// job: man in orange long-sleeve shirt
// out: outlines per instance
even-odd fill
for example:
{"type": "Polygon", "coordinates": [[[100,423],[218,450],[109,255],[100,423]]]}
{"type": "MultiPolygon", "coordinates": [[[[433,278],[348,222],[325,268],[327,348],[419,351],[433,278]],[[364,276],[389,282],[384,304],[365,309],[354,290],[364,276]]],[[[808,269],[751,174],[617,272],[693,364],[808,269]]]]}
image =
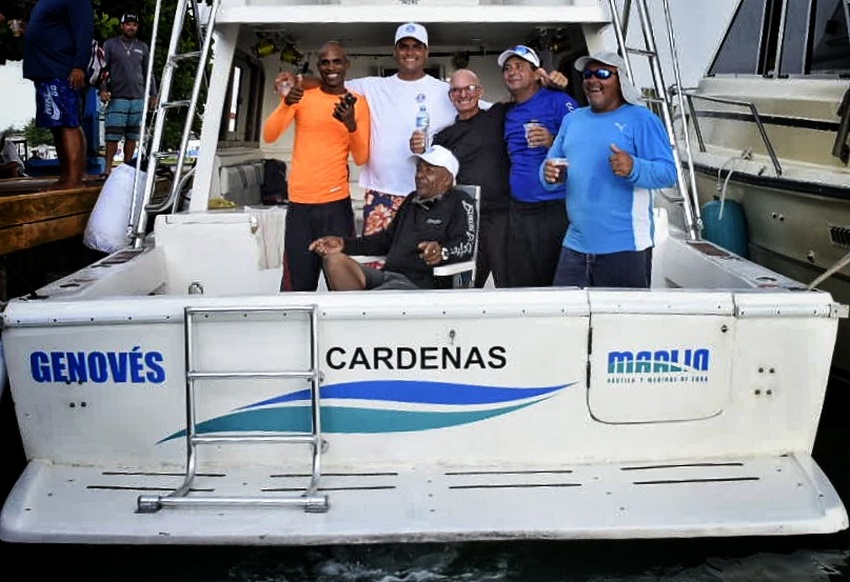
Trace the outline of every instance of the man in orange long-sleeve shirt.
{"type": "Polygon", "coordinates": [[[271,142],[277,140],[295,119],[295,136],[289,186],[289,207],[287,213],[281,291],[316,291],[321,267],[321,259],[307,248],[314,239],[329,235],[347,237],[354,236],[355,224],[350,195],[348,157],[350,152],[356,164],[361,165],[367,161],[369,153],[370,125],[369,109],[365,97],[347,92],[344,82],[349,63],[345,50],[339,43],[332,41],[323,45],[319,51],[317,64],[321,80],[319,87],[305,90],[298,82],[284,94],[280,104],[264,123],[264,141],[271,142]]]}

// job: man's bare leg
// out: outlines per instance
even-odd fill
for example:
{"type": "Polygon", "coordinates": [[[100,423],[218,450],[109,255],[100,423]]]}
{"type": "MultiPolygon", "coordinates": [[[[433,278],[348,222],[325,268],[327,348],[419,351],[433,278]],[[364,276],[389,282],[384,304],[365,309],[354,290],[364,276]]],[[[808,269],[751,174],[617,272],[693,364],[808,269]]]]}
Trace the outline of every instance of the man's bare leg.
{"type": "Polygon", "coordinates": [[[323,262],[323,266],[327,279],[328,287],[332,290],[336,291],[359,290],[364,290],[366,285],[365,275],[359,264],[348,256],[343,253],[332,253],[324,257],[323,262]]]}
{"type": "Polygon", "coordinates": [[[136,145],[136,140],[131,140],[125,137],[124,147],[123,152],[123,158],[125,163],[129,162],[133,157],[135,153],[136,145]]]}
{"type": "Polygon", "coordinates": [[[52,130],[60,164],[60,175],[59,180],[47,188],[47,190],[57,190],[82,188],[84,184],[82,178],[84,169],[85,153],[85,137],[81,127],[73,128],[57,128],[52,130]]]}
{"type": "Polygon", "coordinates": [[[112,169],[116,152],[118,148],[118,142],[114,141],[107,141],[106,144],[105,154],[106,158],[104,175],[109,175],[112,169]]]}

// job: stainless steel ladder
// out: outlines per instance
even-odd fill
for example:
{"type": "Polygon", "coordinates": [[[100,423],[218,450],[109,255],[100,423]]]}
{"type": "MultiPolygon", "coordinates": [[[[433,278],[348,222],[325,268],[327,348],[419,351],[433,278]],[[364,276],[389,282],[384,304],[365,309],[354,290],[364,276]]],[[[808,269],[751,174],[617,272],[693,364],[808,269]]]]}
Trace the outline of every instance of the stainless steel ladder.
{"type": "MultiPolygon", "coordinates": [[[[149,210],[160,210],[170,203],[173,209],[177,209],[181,190],[191,176],[192,169],[185,170],[186,153],[198,107],[198,100],[202,86],[206,81],[206,68],[210,60],[215,20],[222,0],[206,0],[209,6],[207,22],[202,22],[201,12],[198,0],[177,0],[165,65],[163,69],[157,106],[153,114],[153,132],[149,146],[144,139],[140,142],[138,160],[147,160],[147,175],[141,199],[134,198],[130,215],[133,246],[137,248],[142,245],[147,225],[149,210]],[[175,157],[176,161],[170,192],[165,205],[151,209],[149,204],[155,190],[157,169],[163,159],[175,157]],[[173,99],[171,93],[175,72],[182,62],[197,60],[192,92],[189,99],[173,99]],[[184,121],[180,143],[175,151],[162,150],[167,113],[180,111],[184,121]],[[180,53],[181,38],[187,15],[194,21],[200,50],[180,53]]],[[[161,9],[163,0],[157,0],[151,42],[152,55],[156,48],[161,9]]],[[[145,137],[148,110],[146,97],[140,133],[145,137]]],[[[147,97],[153,71],[153,56],[149,61],[147,97]]]]}
{"type": "MultiPolygon", "coordinates": [[[[620,53],[625,61],[629,78],[634,80],[630,59],[630,54],[648,58],[656,98],[646,99],[660,106],[663,120],[670,142],[677,172],[677,186],[683,205],[687,234],[691,240],[701,240],[702,225],[696,187],[696,182],[689,136],[685,126],[683,133],[683,148],[685,153],[688,176],[686,181],[674,127],[672,111],[672,97],[665,83],[656,45],[652,21],[649,14],[646,0],[636,0],[637,11],[644,44],[643,48],[627,46],[627,29],[631,14],[632,0],[623,0],[622,14],[618,11],[617,0],[608,0],[614,30],[620,53]]],[[[672,90],[676,97],[678,110],[684,115],[685,109],[677,51],[670,13],[668,0],[662,0],[667,36],[672,56],[672,68],[675,80],[672,90]]]]}
{"type": "Polygon", "coordinates": [[[302,506],[306,512],[322,513],[329,509],[328,497],[318,493],[321,477],[321,457],[328,444],[322,439],[319,358],[317,333],[318,309],[316,305],[277,308],[271,307],[185,307],[184,312],[184,323],[186,370],[186,440],[187,452],[186,471],[183,482],[175,491],[165,496],[142,495],[137,498],[138,512],[151,513],[167,507],[196,506],[302,506]],[[195,342],[197,330],[196,319],[229,313],[244,315],[251,313],[308,314],[310,325],[310,368],[305,370],[253,371],[207,371],[196,369],[197,351],[195,342]],[[311,431],[303,433],[271,434],[258,432],[236,436],[220,434],[199,435],[197,427],[195,382],[199,380],[244,380],[253,378],[308,379],[311,383],[311,431]],[[201,445],[223,445],[249,443],[308,444],[312,449],[310,482],[300,496],[219,496],[190,494],[198,468],[197,448],[201,445]]]}

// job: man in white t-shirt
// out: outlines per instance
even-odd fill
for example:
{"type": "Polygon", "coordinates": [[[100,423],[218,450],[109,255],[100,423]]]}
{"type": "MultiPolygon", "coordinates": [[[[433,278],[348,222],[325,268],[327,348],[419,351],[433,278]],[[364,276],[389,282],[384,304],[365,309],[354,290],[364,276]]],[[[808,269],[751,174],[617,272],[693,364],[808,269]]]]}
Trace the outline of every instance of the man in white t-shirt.
{"type": "MultiPolygon", "coordinates": [[[[359,184],[365,189],[363,236],[385,229],[403,200],[416,189],[415,181],[416,167],[410,154],[408,141],[416,126],[416,118],[423,104],[430,118],[428,132],[430,137],[454,122],[456,112],[449,98],[449,84],[426,74],[425,69],[429,53],[427,30],[421,24],[410,22],[401,25],[397,28],[393,53],[399,69],[397,74],[387,77],[367,77],[345,81],[349,90],[364,95],[369,105],[371,120],[370,155],[360,174],[359,184]]],[[[285,72],[277,76],[276,83],[287,81],[294,83],[295,79],[293,73],[285,72]]],[[[301,82],[305,88],[311,87],[317,80],[305,77],[301,82]]]]}
{"type": "Polygon", "coordinates": [[[346,87],[365,96],[370,106],[371,118],[370,158],[361,170],[359,184],[365,188],[363,234],[367,235],[385,228],[406,196],[415,190],[415,165],[410,154],[408,143],[411,134],[416,128],[416,118],[421,106],[425,106],[430,119],[428,129],[429,137],[453,123],[456,112],[449,98],[449,84],[426,74],[425,69],[429,53],[427,30],[421,24],[410,22],[397,27],[393,54],[399,68],[398,73],[389,77],[368,77],[346,81],[346,87]]]}

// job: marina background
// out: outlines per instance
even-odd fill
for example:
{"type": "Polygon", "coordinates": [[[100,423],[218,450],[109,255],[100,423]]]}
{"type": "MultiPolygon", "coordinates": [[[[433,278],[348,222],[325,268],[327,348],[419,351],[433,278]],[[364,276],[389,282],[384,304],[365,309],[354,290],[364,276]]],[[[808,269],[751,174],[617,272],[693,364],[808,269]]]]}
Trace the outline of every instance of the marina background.
{"type": "MultiPolygon", "coordinates": [[[[719,41],[720,36],[730,16],[730,12],[737,0],[704,0],[698,3],[691,0],[669,0],[679,49],[683,86],[688,87],[695,85],[719,41]]],[[[3,106],[0,110],[0,130],[12,126],[22,128],[35,114],[34,93],[32,83],[22,77],[21,61],[10,61],[0,67],[0,85],[3,89],[3,106]]],[[[651,85],[643,59],[635,59],[636,74],[641,85],[651,85]]],[[[669,52],[665,50],[666,40],[658,37],[657,41],[663,60],[669,60],[669,52]]],[[[660,2],[653,2],[652,12],[656,17],[660,12],[660,2]]],[[[668,82],[672,81],[672,74],[665,70],[668,82]]],[[[659,26],[659,35],[663,29],[659,26]]]]}

